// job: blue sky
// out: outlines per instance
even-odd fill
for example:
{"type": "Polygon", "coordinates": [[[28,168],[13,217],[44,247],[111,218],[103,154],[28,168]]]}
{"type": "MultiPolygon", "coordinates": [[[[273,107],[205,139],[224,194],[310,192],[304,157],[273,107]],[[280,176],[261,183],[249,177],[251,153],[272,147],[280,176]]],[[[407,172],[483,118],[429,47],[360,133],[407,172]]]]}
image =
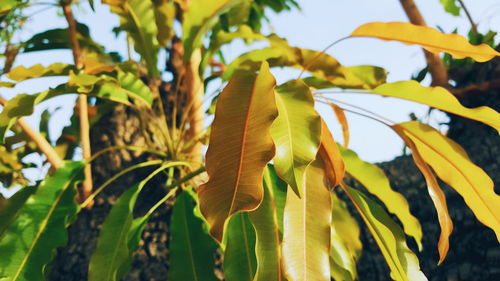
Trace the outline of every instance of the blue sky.
{"type": "MultiPolygon", "coordinates": [[[[287,39],[294,46],[320,50],[332,42],[349,34],[359,25],[374,21],[407,21],[398,0],[352,0],[348,1],[332,0],[299,0],[302,10],[271,16],[271,25],[268,29],[287,39]]],[[[408,80],[412,75],[425,66],[425,61],[421,51],[418,47],[366,38],[346,39],[327,51],[346,66],[368,64],[384,67],[389,73],[388,81],[408,80]]],[[[351,139],[350,148],[356,151],[363,159],[374,162],[389,160],[402,153],[403,144],[395,134],[385,127],[375,122],[352,114],[348,114],[351,130],[351,139]]],[[[340,100],[361,106],[397,121],[407,121],[411,112],[433,125],[446,120],[445,116],[437,112],[427,117],[427,107],[410,102],[367,95],[351,95],[335,96],[340,100]]],[[[125,39],[123,35],[116,38],[110,30],[119,23],[117,17],[109,13],[109,7],[101,4],[96,0],[96,13],[90,10],[85,2],[74,8],[77,20],[86,23],[91,29],[92,35],[96,41],[106,46],[108,50],[118,51],[125,56],[126,52],[125,39]]],[[[438,0],[415,0],[430,27],[440,26],[446,33],[458,28],[459,34],[466,35],[470,25],[465,16],[455,17],[445,13],[438,0]]],[[[464,0],[479,28],[482,32],[500,27],[500,0],[464,0]]],[[[57,136],[69,120],[75,97],[67,96],[52,100],[39,106],[34,115],[26,119],[35,127],[38,128],[39,116],[45,108],[62,107],[51,121],[53,135],[57,136]]],[[[34,7],[30,12],[34,14],[20,37],[25,40],[33,34],[48,29],[66,26],[64,18],[56,15],[54,9],[44,10],[34,7]]],[[[35,54],[24,54],[17,57],[16,65],[30,66],[37,63],[73,62],[69,51],[47,51],[35,54]]],[[[2,88],[2,95],[8,99],[18,93],[34,93],[63,82],[64,79],[44,78],[21,83],[14,90],[2,88]]],[[[341,131],[333,115],[327,107],[318,106],[321,114],[325,117],[337,140],[342,141],[341,131]]],[[[228,58],[234,58],[246,48],[243,43],[236,43],[224,48],[228,58]]],[[[297,76],[297,72],[292,71],[272,70],[280,83],[297,76]]],[[[34,171],[37,175],[42,176],[44,171],[34,171]]]]}

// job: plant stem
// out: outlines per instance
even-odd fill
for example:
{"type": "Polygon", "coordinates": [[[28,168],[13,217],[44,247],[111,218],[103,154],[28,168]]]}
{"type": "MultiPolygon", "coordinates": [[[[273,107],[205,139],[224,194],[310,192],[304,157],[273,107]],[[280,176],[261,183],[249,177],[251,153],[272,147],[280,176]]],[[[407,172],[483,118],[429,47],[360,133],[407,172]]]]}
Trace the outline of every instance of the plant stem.
{"type": "MultiPolygon", "coordinates": [[[[200,77],[199,69],[201,61],[201,50],[197,48],[193,53],[186,67],[186,76],[185,80],[187,87],[187,104],[190,105],[189,113],[189,127],[188,134],[185,136],[190,140],[192,140],[203,132],[204,113],[202,108],[204,92],[204,87],[202,79],[200,77]]],[[[194,161],[201,162],[202,152],[202,147],[200,142],[198,142],[189,149],[190,157],[194,161]]]]}
{"type": "MultiPolygon", "coordinates": [[[[431,74],[432,80],[432,85],[436,86],[449,87],[449,80],[447,70],[439,56],[428,51],[424,49],[424,54],[431,74]]],[[[403,8],[411,23],[417,25],[423,26],[427,26],[425,21],[418,8],[413,0],[399,0],[403,8]]]]}
{"type": "Polygon", "coordinates": [[[478,31],[477,26],[473,20],[469,11],[466,7],[463,1],[462,0],[458,0],[468,19],[471,25],[471,28],[474,34],[478,34],[478,31]]]}
{"type": "MultiPolygon", "coordinates": [[[[27,136],[30,139],[35,143],[39,151],[47,157],[47,161],[56,169],[61,165],[63,161],[56,152],[47,140],[38,132],[33,129],[23,118],[19,118],[17,122],[19,126],[27,136]]],[[[4,98],[0,96],[0,105],[4,106],[8,102],[4,98]]]]}
{"type": "MultiPolygon", "coordinates": [[[[82,150],[82,156],[84,160],[88,160],[91,156],[90,135],[90,127],[88,117],[88,105],[87,96],[84,94],[79,94],[78,99],[78,110],[80,130],[80,135],[82,150]]],[[[72,52],[75,66],[80,70],[82,67],[79,60],[81,53],[80,46],[77,37],[76,22],[72,13],[71,4],[61,1],[60,3],[63,9],[64,15],[68,24],[69,35],[72,46],[72,52]]],[[[78,197],[81,203],[91,194],[93,189],[91,165],[87,164],[84,171],[85,177],[82,186],[82,190],[78,197]]]]}

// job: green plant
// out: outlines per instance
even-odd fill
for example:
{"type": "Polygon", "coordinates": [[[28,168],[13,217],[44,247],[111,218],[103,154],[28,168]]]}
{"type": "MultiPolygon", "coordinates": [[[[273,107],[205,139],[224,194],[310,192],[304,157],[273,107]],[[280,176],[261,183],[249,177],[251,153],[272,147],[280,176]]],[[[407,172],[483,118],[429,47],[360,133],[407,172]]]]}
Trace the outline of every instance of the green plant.
{"type": "MultiPolygon", "coordinates": [[[[92,40],[87,27],[74,20],[70,0],[54,3],[63,10],[69,28],[44,31],[15,47],[22,52],[36,52],[49,49],[72,49],[75,64],[3,68],[11,82],[1,82],[0,87],[13,87],[24,80],[52,76],[67,76],[68,82],[32,95],[20,94],[4,104],[0,117],[1,163],[7,172],[0,174],[3,183],[25,183],[19,172],[24,167],[19,157],[36,149],[46,156],[53,169],[39,185],[26,187],[0,205],[0,280],[44,280],[56,249],[67,242],[66,231],[82,208],[91,208],[95,197],[115,179],[136,169],[156,166],[155,170],[121,195],[104,221],[89,267],[89,280],[119,280],[130,268],[132,254],[139,244],[142,232],[151,215],[167,201],[173,201],[169,280],[217,280],[214,270],[215,262],[210,256],[219,249],[223,254],[223,270],[226,280],[356,280],[356,263],[362,251],[358,224],[336,192],[343,192],[355,207],[380,248],[395,280],[426,280],[415,255],[407,246],[405,234],[413,238],[420,248],[423,234],[419,222],[411,213],[404,197],[391,189],[388,179],[377,166],[363,161],[348,148],[349,132],[344,112],[353,110],[335,100],[334,93],[373,94],[410,100],[484,123],[500,131],[500,114],[489,107],[469,108],[463,107],[448,89],[441,87],[425,87],[414,81],[385,82],[386,70],[372,66],[344,66],[324,52],[290,46],[284,38],[259,33],[266,6],[278,12],[296,6],[293,0],[259,1],[105,0],[121,21],[115,32],[124,32],[140,59],[123,61],[92,40]],[[99,113],[113,107],[117,102],[128,106],[140,117],[145,147],[129,146],[108,147],[91,155],[88,127],[99,120],[99,113]],[[30,115],[37,104],[56,96],[78,93],[77,121],[68,127],[54,148],[41,133],[32,131],[21,117],[30,115]],[[111,150],[134,150],[150,155],[148,160],[123,170],[98,187],[93,189],[90,163],[111,150]],[[138,196],[149,181],[161,174],[167,175],[163,188],[167,191],[145,214],[133,215],[138,196]],[[204,128],[202,107],[205,85],[216,78],[228,82],[213,104],[214,120],[209,130],[204,128]],[[220,47],[237,39],[266,41],[269,46],[242,54],[226,65],[220,47]],[[314,108],[315,101],[331,105],[343,127],[344,145],[337,145],[325,122],[314,108]],[[169,48],[174,77],[170,90],[165,95],[158,63],[158,54],[165,47],[169,48]],[[401,228],[377,202],[343,182],[345,172],[357,179],[401,221],[401,228]],[[271,67],[293,67],[303,71],[297,79],[276,86],[271,67]],[[98,114],[89,119],[88,97],[98,98],[98,114]],[[73,161],[73,151],[80,142],[82,146],[84,161],[73,161]],[[210,138],[205,160],[202,156],[202,142],[210,138]],[[175,34],[174,22],[182,24],[182,34],[175,34]],[[83,182],[76,194],[73,188],[83,182]]],[[[446,256],[449,246],[448,239],[453,227],[436,175],[462,195],[477,219],[500,235],[499,197],[494,191],[493,182],[483,170],[471,162],[460,146],[430,126],[414,121],[399,124],[360,108],[354,111],[387,125],[405,141],[425,178],[439,217],[441,235],[438,245],[441,263],[446,256]]],[[[432,55],[445,52],[457,59],[468,57],[482,63],[500,55],[488,45],[471,45],[465,38],[410,23],[365,23],[347,37],[371,37],[420,45],[432,55]]],[[[4,20],[23,9],[27,3],[15,0],[3,2],[0,11],[4,20]]],[[[6,51],[7,61],[15,60],[16,53],[6,51]]],[[[6,48],[12,45],[8,36],[6,48]]]]}

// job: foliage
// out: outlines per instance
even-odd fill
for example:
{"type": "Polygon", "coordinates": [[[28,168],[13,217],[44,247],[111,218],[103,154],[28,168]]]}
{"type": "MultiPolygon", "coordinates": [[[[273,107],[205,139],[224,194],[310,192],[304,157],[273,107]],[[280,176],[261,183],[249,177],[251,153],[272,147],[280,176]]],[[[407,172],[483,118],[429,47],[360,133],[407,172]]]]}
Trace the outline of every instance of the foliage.
{"type": "MultiPolygon", "coordinates": [[[[430,126],[416,121],[395,123],[361,109],[355,111],[337,102],[328,89],[337,88],[337,93],[366,94],[393,97],[416,102],[489,125],[500,132],[500,114],[489,107],[467,108],[449,90],[441,87],[426,87],[415,81],[386,82],[386,70],[373,66],[344,66],[325,52],[291,46],[276,34],[261,34],[261,26],[269,9],[278,13],[298,6],[294,0],[187,1],[180,0],[104,0],[121,21],[115,32],[124,32],[141,60],[122,62],[121,58],[94,41],[88,28],[79,22],[74,30],[63,28],[44,31],[23,42],[11,42],[12,36],[0,37],[7,47],[4,55],[12,61],[16,58],[7,51],[14,44],[20,53],[72,49],[79,58],[74,65],[62,64],[4,67],[8,81],[0,81],[0,87],[14,87],[22,81],[52,76],[66,77],[67,83],[29,95],[21,93],[5,103],[0,114],[0,179],[3,185],[27,185],[12,197],[0,200],[0,280],[44,280],[51,269],[49,265],[57,248],[67,243],[66,231],[82,208],[91,208],[93,199],[116,178],[139,168],[158,165],[157,169],[122,193],[105,219],[88,270],[90,280],[119,280],[129,271],[132,256],[150,216],[167,201],[173,202],[168,280],[217,280],[214,252],[223,254],[222,271],[226,280],[288,281],[309,280],[357,280],[356,264],[364,248],[359,238],[361,226],[351,214],[346,202],[353,205],[384,256],[394,280],[427,280],[420,268],[418,258],[407,245],[405,234],[413,238],[421,251],[422,230],[419,221],[411,214],[407,200],[392,188],[385,174],[375,165],[362,160],[349,148],[349,126],[345,110],[367,116],[392,128],[411,149],[415,162],[425,178],[438,215],[441,231],[439,242],[440,263],[445,259],[453,226],[438,178],[458,191],[480,222],[493,230],[500,242],[499,196],[494,192],[493,182],[483,170],[472,162],[460,146],[430,126]],[[141,118],[140,132],[147,136],[144,147],[110,147],[83,161],[74,161],[66,149],[78,147],[77,113],[55,146],[65,160],[64,164],[51,170],[40,184],[28,184],[22,173],[30,165],[21,158],[36,151],[47,154],[36,140],[37,133],[28,134],[22,124],[22,117],[31,115],[38,103],[63,94],[84,94],[97,99],[93,123],[120,102],[141,118]],[[75,186],[82,178],[83,169],[103,153],[116,149],[130,149],[149,154],[148,161],[123,169],[81,202],[74,201],[75,186]],[[203,100],[203,85],[220,78],[222,92],[212,99],[215,106],[214,120],[209,129],[198,131],[189,123],[199,110],[196,99],[203,100]],[[161,185],[167,192],[146,214],[134,215],[139,193],[150,180],[161,174],[169,175],[166,183],[161,185]],[[268,46],[243,53],[231,62],[225,63],[221,47],[238,39],[267,42],[268,46]],[[315,103],[329,104],[342,126],[343,146],[337,144],[323,118],[315,109],[315,103]],[[277,86],[272,67],[288,67],[302,70],[300,77],[277,86]],[[345,173],[358,180],[376,200],[344,183],[345,173]],[[163,47],[169,52],[168,70],[158,69],[158,62],[163,47]],[[207,138],[209,147],[204,160],[195,149],[207,138]],[[173,81],[161,81],[167,70],[174,75],[173,81]],[[197,184],[207,176],[206,183],[197,184]]],[[[417,45],[433,53],[446,52],[451,64],[465,58],[483,63],[500,55],[488,44],[473,45],[465,38],[455,34],[445,34],[435,29],[401,22],[363,24],[347,38],[369,37],[417,45]]],[[[25,1],[2,1],[0,7],[1,27],[11,33],[22,18],[25,1]],[[22,15],[7,19],[7,15],[22,15]]],[[[459,13],[454,1],[441,1],[449,13],[459,13]]],[[[42,124],[40,136],[52,141],[47,132],[48,112],[42,124]]],[[[492,43],[493,34],[475,43],[492,43]]],[[[53,7],[67,5],[64,0],[53,7]]]]}

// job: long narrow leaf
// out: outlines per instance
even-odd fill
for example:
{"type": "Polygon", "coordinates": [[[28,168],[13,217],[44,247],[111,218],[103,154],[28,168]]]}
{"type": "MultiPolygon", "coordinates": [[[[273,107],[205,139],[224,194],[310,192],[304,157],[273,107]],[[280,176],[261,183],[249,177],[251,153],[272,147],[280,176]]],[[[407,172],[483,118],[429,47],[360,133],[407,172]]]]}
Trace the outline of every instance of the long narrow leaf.
{"type": "Polygon", "coordinates": [[[214,274],[214,266],[215,262],[213,258],[217,245],[210,235],[204,230],[201,219],[195,216],[193,212],[195,207],[193,199],[188,192],[183,192],[177,197],[173,207],[171,224],[170,226],[172,239],[170,243],[169,260],[170,268],[168,274],[168,280],[177,281],[191,280],[208,281],[214,281],[218,280],[214,274]]]}
{"type": "Polygon", "coordinates": [[[357,28],[351,35],[351,37],[373,37],[385,40],[393,40],[402,42],[406,44],[416,44],[433,53],[447,52],[456,58],[461,59],[466,57],[470,57],[479,62],[484,62],[500,55],[500,53],[496,51],[486,44],[476,45],[470,44],[467,39],[457,34],[446,34],[442,33],[436,29],[424,26],[416,25],[405,22],[371,22],[363,25],[357,28]]]}
{"type": "Polygon", "coordinates": [[[256,271],[257,266],[255,252],[255,244],[256,242],[255,231],[248,217],[248,213],[239,213],[233,216],[232,216],[227,226],[226,243],[224,254],[224,263],[223,265],[225,277],[227,281],[253,281],[256,271]]]}
{"type": "Polygon", "coordinates": [[[385,205],[390,212],[396,215],[403,225],[406,234],[413,237],[417,243],[420,249],[422,249],[422,230],[419,221],[410,213],[409,204],[403,195],[393,190],[387,177],[381,168],[373,164],[363,161],[354,151],[341,149],[342,156],[344,159],[346,167],[346,171],[362,184],[368,191],[379,198],[385,205]]]}
{"type": "Polygon", "coordinates": [[[344,189],[349,196],[358,211],[365,222],[373,237],[380,249],[391,271],[390,275],[393,280],[402,281],[407,281],[428,280],[420,269],[418,259],[408,247],[406,243],[404,234],[401,228],[388,215],[383,208],[360,192],[343,184],[344,189]]]}
{"type": "Polygon", "coordinates": [[[283,257],[285,275],[288,281],[301,281],[305,280],[330,281],[330,270],[329,261],[331,213],[331,204],[330,193],[327,188],[326,183],[326,178],[321,161],[316,160],[306,169],[306,184],[303,197],[299,198],[294,192],[288,191],[285,209],[284,218],[283,257]]]}
{"type": "Polygon", "coordinates": [[[211,227],[211,233],[218,241],[222,240],[224,224],[232,214],[242,211],[250,211],[256,209],[262,201],[263,197],[262,175],[267,163],[274,155],[274,145],[269,131],[273,120],[278,116],[273,91],[275,84],[274,78],[270,72],[267,63],[263,63],[259,75],[243,75],[234,77],[219,96],[206,159],[206,167],[209,177],[209,181],[198,189],[201,211],[211,227]]]}
{"type": "Polygon", "coordinates": [[[248,214],[256,233],[256,243],[255,248],[257,264],[257,269],[254,281],[283,281],[281,263],[281,257],[280,234],[277,219],[277,209],[275,203],[271,175],[268,167],[264,174],[264,198],[259,208],[248,214]]]}
{"type": "Polygon", "coordinates": [[[494,188],[494,184],[490,177],[479,167],[471,161],[462,147],[450,139],[444,136],[436,130],[429,126],[419,122],[411,121],[392,126],[397,131],[405,134],[408,138],[412,140],[418,152],[426,163],[430,165],[438,176],[442,180],[453,188],[463,197],[465,202],[473,212],[478,220],[493,230],[500,242],[500,212],[497,210],[500,205],[500,196],[495,193],[494,188]]]}
{"type": "Polygon", "coordinates": [[[404,99],[421,103],[458,115],[484,123],[494,128],[500,132],[500,114],[491,108],[484,106],[473,108],[467,108],[461,105],[457,98],[447,90],[441,87],[426,87],[417,82],[412,80],[413,81],[403,81],[392,83],[383,84],[372,91],[374,93],[379,95],[404,99]]]}
{"type": "Polygon", "coordinates": [[[67,241],[67,233],[66,229],[75,217],[79,207],[73,199],[75,191],[72,185],[80,174],[84,166],[84,162],[65,162],[53,175],[46,178],[40,185],[37,190],[20,210],[17,218],[5,231],[0,241],[0,251],[3,256],[0,260],[0,279],[12,281],[24,280],[29,281],[45,280],[46,267],[53,257],[57,247],[64,245],[67,241]]]}
{"type": "Polygon", "coordinates": [[[32,186],[28,186],[30,187],[25,187],[17,192],[9,199],[4,199],[0,205],[0,240],[3,233],[8,227],[18,216],[20,211],[26,202],[29,197],[36,191],[36,187],[32,186]]]}
{"type": "Polygon", "coordinates": [[[332,188],[339,185],[343,179],[345,173],[345,169],[343,160],[338,147],[325,121],[322,118],[321,123],[322,127],[321,136],[321,143],[318,154],[319,157],[323,163],[326,175],[329,183],[332,188]]]}

